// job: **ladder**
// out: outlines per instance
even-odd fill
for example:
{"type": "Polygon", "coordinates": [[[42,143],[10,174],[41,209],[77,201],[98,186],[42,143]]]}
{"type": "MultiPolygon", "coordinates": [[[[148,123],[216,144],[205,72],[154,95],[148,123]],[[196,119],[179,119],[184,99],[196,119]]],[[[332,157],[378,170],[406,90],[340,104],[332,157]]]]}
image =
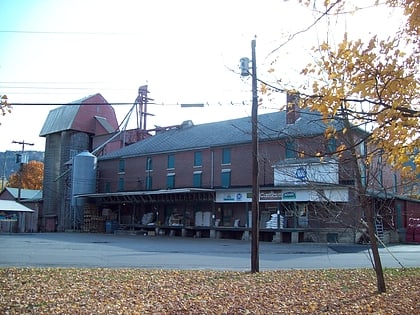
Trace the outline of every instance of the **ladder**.
{"type": "Polygon", "coordinates": [[[378,216],[377,216],[375,220],[375,228],[377,237],[381,240],[383,240],[384,236],[384,230],[382,217],[378,216]]]}

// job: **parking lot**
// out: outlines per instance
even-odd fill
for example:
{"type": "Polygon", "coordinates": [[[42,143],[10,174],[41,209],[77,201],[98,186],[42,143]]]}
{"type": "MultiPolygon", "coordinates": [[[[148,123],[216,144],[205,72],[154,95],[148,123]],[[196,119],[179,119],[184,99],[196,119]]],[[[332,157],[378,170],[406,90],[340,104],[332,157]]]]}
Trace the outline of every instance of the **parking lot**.
{"type": "MultiPolygon", "coordinates": [[[[82,233],[35,233],[33,234],[0,234],[0,267],[93,267],[116,268],[197,269],[220,270],[250,270],[250,241],[201,238],[190,238],[159,236],[125,235],[82,233]]],[[[259,249],[259,264],[261,270],[292,269],[345,268],[371,268],[369,247],[365,245],[337,244],[322,244],[306,243],[292,244],[264,242],[260,242],[259,249]]],[[[420,246],[399,244],[380,249],[383,267],[420,267],[420,246]]]]}

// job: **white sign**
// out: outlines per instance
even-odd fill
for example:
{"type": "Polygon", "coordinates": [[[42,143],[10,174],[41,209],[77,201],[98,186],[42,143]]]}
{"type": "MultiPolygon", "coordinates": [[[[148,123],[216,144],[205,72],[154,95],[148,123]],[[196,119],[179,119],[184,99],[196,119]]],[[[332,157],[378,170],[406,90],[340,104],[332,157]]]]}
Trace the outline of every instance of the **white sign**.
{"type": "Polygon", "coordinates": [[[298,185],[305,185],[311,183],[318,183],[339,184],[338,162],[331,160],[324,162],[318,160],[315,162],[280,164],[274,165],[274,186],[291,185],[289,184],[298,185]]]}

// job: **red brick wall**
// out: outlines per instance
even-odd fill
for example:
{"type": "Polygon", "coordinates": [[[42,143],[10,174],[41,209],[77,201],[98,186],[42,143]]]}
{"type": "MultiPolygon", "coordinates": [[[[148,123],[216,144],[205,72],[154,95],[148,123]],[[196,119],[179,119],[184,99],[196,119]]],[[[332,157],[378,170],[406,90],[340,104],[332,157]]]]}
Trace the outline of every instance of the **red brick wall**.
{"type": "MultiPolygon", "coordinates": [[[[168,153],[151,155],[153,167],[151,174],[153,183],[152,189],[167,189],[167,173],[175,173],[175,188],[193,187],[193,171],[202,171],[202,188],[214,188],[221,187],[221,177],[222,169],[231,169],[231,187],[243,187],[252,185],[252,154],[251,143],[227,147],[231,149],[231,164],[221,164],[223,147],[199,149],[202,154],[202,167],[194,167],[194,154],[195,150],[169,153],[175,155],[175,169],[167,169],[168,153]]],[[[125,172],[119,174],[119,159],[98,161],[99,175],[99,190],[103,192],[107,181],[111,183],[111,191],[118,191],[118,182],[120,177],[124,179],[125,191],[138,190],[144,190],[146,177],[146,156],[130,157],[125,159],[125,172]]],[[[272,166],[285,158],[285,146],[283,141],[274,141],[261,142],[259,146],[259,159],[260,163],[259,182],[261,186],[272,186],[274,181],[274,174],[272,166]]],[[[319,147],[323,148],[325,144],[322,137],[297,140],[297,148],[306,152],[317,152],[319,147]]],[[[353,173],[343,170],[340,174],[340,180],[347,179],[354,179],[353,173]]]]}

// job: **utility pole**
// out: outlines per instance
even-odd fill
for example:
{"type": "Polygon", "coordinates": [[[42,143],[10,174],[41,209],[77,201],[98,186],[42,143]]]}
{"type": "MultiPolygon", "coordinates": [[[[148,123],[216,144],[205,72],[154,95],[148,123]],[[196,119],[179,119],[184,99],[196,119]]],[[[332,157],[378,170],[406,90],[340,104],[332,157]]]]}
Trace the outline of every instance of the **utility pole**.
{"type": "MultiPolygon", "coordinates": [[[[259,272],[259,193],[259,168],[258,137],[258,102],[257,85],[256,62],[256,41],[255,39],[251,41],[252,57],[252,74],[251,72],[252,80],[252,222],[251,235],[252,233],[251,242],[251,272],[254,273],[259,272]]],[[[249,75],[249,59],[245,57],[240,59],[241,76],[245,76],[249,75]]]]}
{"type": "Polygon", "coordinates": [[[28,143],[23,140],[24,141],[12,141],[12,143],[17,144],[21,144],[22,146],[21,154],[20,155],[18,154],[16,159],[19,164],[19,178],[18,196],[17,201],[20,202],[21,197],[22,181],[22,177],[23,167],[24,161],[22,161],[24,153],[25,147],[25,145],[35,145],[32,143],[28,143]]]}

